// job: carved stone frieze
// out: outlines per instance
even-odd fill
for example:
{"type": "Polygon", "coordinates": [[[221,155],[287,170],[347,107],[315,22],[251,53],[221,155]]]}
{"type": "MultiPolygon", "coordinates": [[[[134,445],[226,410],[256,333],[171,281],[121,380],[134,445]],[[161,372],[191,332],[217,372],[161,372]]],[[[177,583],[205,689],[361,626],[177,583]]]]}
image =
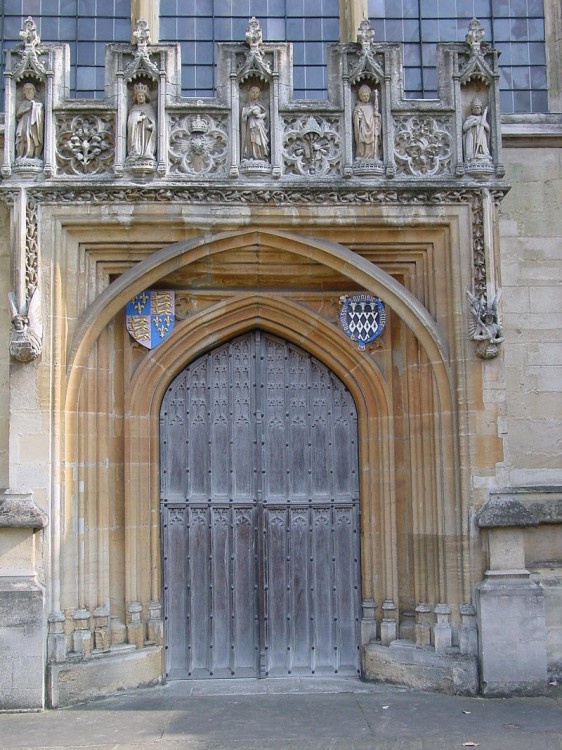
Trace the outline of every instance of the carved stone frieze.
{"type": "Polygon", "coordinates": [[[26,300],[30,300],[38,286],[39,280],[38,218],[38,202],[34,198],[28,197],[26,204],[26,219],[25,278],[26,300]]]}
{"type": "Polygon", "coordinates": [[[58,115],[56,122],[56,130],[57,134],[56,147],[57,166],[61,173],[67,175],[93,175],[100,174],[111,169],[113,162],[115,149],[114,120],[113,113],[98,115],[91,113],[87,114],[76,114],[58,115]]]}
{"type": "Polygon", "coordinates": [[[397,175],[407,175],[423,177],[451,174],[452,142],[451,129],[452,123],[449,117],[437,118],[420,114],[395,118],[395,157],[397,168],[397,175]]]}
{"type": "MultiPolygon", "coordinates": [[[[169,185],[158,187],[128,185],[123,187],[94,187],[89,186],[55,189],[32,189],[29,194],[36,200],[48,203],[84,203],[98,205],[109,203],[176,202],[244,204],[274,204],[293,205],[299,203],[312,205],[349,204],[391,204],[418,205],[426,203],[432,205],[449,203],[454,204],[468,203],[481,204],[482,193],[472,188],[458,189],[443,187],[413,189],[404,187],[396,188],[342,188],[305,186],[270,189],[268,188],[233,187],[224,185],[198,186],[169,185]]],[[[498,190],[494,192],[495,200],[500,201],[507,191],[507,186],[504,191],[498,190]]]]}
{"type": "Polygon", "coordinates": [[[327,118],[308,116],[296,116],[285,121],[284,136],[284,159],[285,173],[289,175],[310,176],[336,176],[340,174],[342,158],[341,146],[340,127],[338,118],[327,118]]]}
{"type": "Polygon", "coordinates": [[[214,118],[207,114],[203,115],[171,115],[169,122],[169,158],[171,174],[183,174],[193,176],[208,176],[226,171],[226,166],[228,150],[228,135],[226,129],[226,117],[214,118]]]}
{"type": "Polygon", "coordinates": [[[24,288],[23,293],[9,292],[9,298],[11,325],[9,347],[10,355],[15,359],[22,362],[28,362],[35,359],[40,355],[42,348],[42,333],[41,300],[39,285],[38,207],[37,199],[28,196],[26,201],[25,222],[24,288]]]}
{"type": "Polygon", "coordinates": [[[483,205],[480,194],[476,193],[471,197],[472,217],[473,268],[473,281],[476,296],[482,299],[486,298],[486,283],[487,279],[485,249],[484,232],[484,216],[483,205]]]}

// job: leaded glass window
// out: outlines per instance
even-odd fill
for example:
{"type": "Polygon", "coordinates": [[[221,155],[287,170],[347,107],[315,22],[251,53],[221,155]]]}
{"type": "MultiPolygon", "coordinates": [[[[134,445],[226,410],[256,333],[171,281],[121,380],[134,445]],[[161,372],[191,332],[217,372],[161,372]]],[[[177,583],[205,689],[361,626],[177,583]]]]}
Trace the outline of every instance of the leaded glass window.
{"type": "MultiPolygon", "coordinates": [[[[3,0],[0,4],[0,45],[3,49],[16,47],[20,42],[19,33],[26,18],[31,15],[36,23],[41,42],[67,42],[70,46],[71,68],[71,95],[81,98],[98,98],[104,96],[104,82],[105,46],[111,42],[126,42],[130,41],[131,25],[130,3],[122,0],[3,0]]],[[[4,61],[2,53],[0,60],[2,71],[4,61]]]]}
{"type": "Polygon", "coordinates": [[[436,41],[464,41],[470,19],[477,17],[486,31],[485,39],[501,52],[500,61],[501,108],[504,113],[548,112],[545,48],[544,11],[544,0],[368,0],[369,15],[378,41],[400,42],[404,43],[405,89],[407,98],[431,98],[437,96],[436,61],[436,41]]]}
{"type": "Polygon", "coordinates": [[[262,29],[264,41],[289,41],[293,42],[294,64],[294,89],[296,98],[322,99],[327,96],[326,72],[327,44],[339,40],[339,0],[237,0],[193,0],[189,4],[183,0],[160,0],[160,37],[162,41],[180,41],[182,53],[182,93],[186,96],[213,96],[215,80],[215,46],[217,42],[244,41],[250,17],[257,16],[262,29]]]}

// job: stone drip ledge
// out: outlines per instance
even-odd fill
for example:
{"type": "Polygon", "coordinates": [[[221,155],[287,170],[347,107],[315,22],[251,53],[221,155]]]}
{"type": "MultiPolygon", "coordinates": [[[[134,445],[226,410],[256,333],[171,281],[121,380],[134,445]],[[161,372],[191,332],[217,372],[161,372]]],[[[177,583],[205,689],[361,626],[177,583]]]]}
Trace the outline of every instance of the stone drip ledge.
{"type": "Polygon", "coordinates": [[[6,489],[0,497],[0,528],[24,528],[31,529],[35,531],[45,528],[48,522],[48,517],[36,504],[33,500],[31,493],[16,493],[6,489]]]}
{"type": "Polygon", "coordinates": [[[476,522],[480,528],[522,527],[537,526],[541,524],[562,524],[562,486],[538,487],[528,486],[502,489],[490,492],[490,497],[483,507],[476,512],[476,522]]]}

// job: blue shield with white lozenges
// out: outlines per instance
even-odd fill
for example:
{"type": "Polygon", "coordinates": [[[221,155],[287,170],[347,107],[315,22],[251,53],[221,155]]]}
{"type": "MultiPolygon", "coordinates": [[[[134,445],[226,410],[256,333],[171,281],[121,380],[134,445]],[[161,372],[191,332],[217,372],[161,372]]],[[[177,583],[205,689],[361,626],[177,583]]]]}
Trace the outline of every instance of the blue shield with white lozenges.
{"type": "Polygon", "coordinates": [[[136,295],[126,306],[126,327],[129,334],[140,344],[148,349],[154,348],[168,337],[174,328],[175,324],[175,292],[166,290],[146,290],[136,295]]]}
{"type": "Polygon", "coordinates": [[[350,296],[347,295],[340,297],[341,306],[339,319],[342,329],[350,338],[358,343],[360,350],[365,350],[365,346],[379,337],[384,332],[386,312],[383,302],[377,297],[367,294],[358,294],[350,296]]]}

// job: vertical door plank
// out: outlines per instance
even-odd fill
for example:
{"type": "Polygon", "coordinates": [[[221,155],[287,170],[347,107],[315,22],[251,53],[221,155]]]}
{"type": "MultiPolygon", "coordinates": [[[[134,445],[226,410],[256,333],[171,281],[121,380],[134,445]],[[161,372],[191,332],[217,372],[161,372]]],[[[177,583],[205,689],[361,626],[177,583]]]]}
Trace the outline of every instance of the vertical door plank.
{"type": "Polygon", "coordinates": [[[164,614],[167,625],[167,630],[171,637],[167,639],[166,658],[166,669],[170,679],[184,676],[187,670],[187,648],[188,608],[187,604],[188,586],[186,573],[187,563],[187,513],[185,508],[167,508],[163,515],[163,543],[166,568],[177,583],[173,585],[175,597],[173,606],[166,606],[164,614]]]}
{"type": "Polygon", "coordinates": [[[310,512],[309,508],[291,508],[289,512],[290,533],[289,538],[290,542],[289,547],[290,569],[289,584],[291,588],[289,599],[290,605],[289,612],[291,616],[291,673],[310,673],[312,652],[311,625],[311,609],[310,604],[312,592],[313,580],[310,574],[311,568],[309,560],[311,553],[310,512]]]}
{"type": "Polygon", "coordinates": [[[229,676],[232,637],[231,632],[230,545],[230,513],[228,507],[211,507],[211,548],[210,552],[211,572],[211,611],[210,615],[212,619],[211,652],[212,665],[211,670],[212,675],[219,677],[229,676]]]}
{"type": "Polygon", "coordinates": [[[257,581],[256,508],[235,508],[234,513],[233,567],[232,580],[233,594],[232,617],[232,651],[231,662],[232,672],[237,676],[254,676],[258,675],[259,661],[258,644],[259,640],[258,603],[257,581]]]}
{"type": "Polygon", "coordinates": [[[265,508],[265,564],[266,568],[265,587],[265,618],[266,674],[273,676],[287,674],[288,652],[289,641],[288,628],[290,623],[287,602],[287,587],[288,583],[287,572],[287,511],[265,508]]]}
{"type": "Polygon", "coordinates": [[[338,649],[338,670],[348,672],[357,671],[359,666],[359,652],[358,648],[359,628],[359,605],[360,593],[358,589],[359,550],[358,537],[358,511],[357,506],[345,506],[334,508],[335,555],[337,561],[346,560],[350,563],[346,565],[338,564],[335,570],[335,598],[336,634],[338,649]]]}
{"type": "MultiPolygon", "coordinates": [[[[190,655],[188,676],[201,677],[210,672],[211,610],[211,596],[209,570],[209,558],[211,549],[210,538],[210,512],[204,508],[190,508],[188,572],[189,590],[189,638],[187,646],[190,655]]],[[[175,585],[173,592],[174,597],[179,586],[175,585]]],[[[170,606],[176,606],[173,598],[170,606]]],[[[167,580],[174,580],[169,575],[167,580]]]]}
{"type": "Polygon", "coordinates": [[[314,651],[312,670],[316,673],[334,671],[335,657],[335,634],[333,590],[335,561],[333,559],[333,540],[331,516],[331,508],[313,508],[311,512],[312,543],[311,564],[314,583],[313,599],[314,651]]]}

